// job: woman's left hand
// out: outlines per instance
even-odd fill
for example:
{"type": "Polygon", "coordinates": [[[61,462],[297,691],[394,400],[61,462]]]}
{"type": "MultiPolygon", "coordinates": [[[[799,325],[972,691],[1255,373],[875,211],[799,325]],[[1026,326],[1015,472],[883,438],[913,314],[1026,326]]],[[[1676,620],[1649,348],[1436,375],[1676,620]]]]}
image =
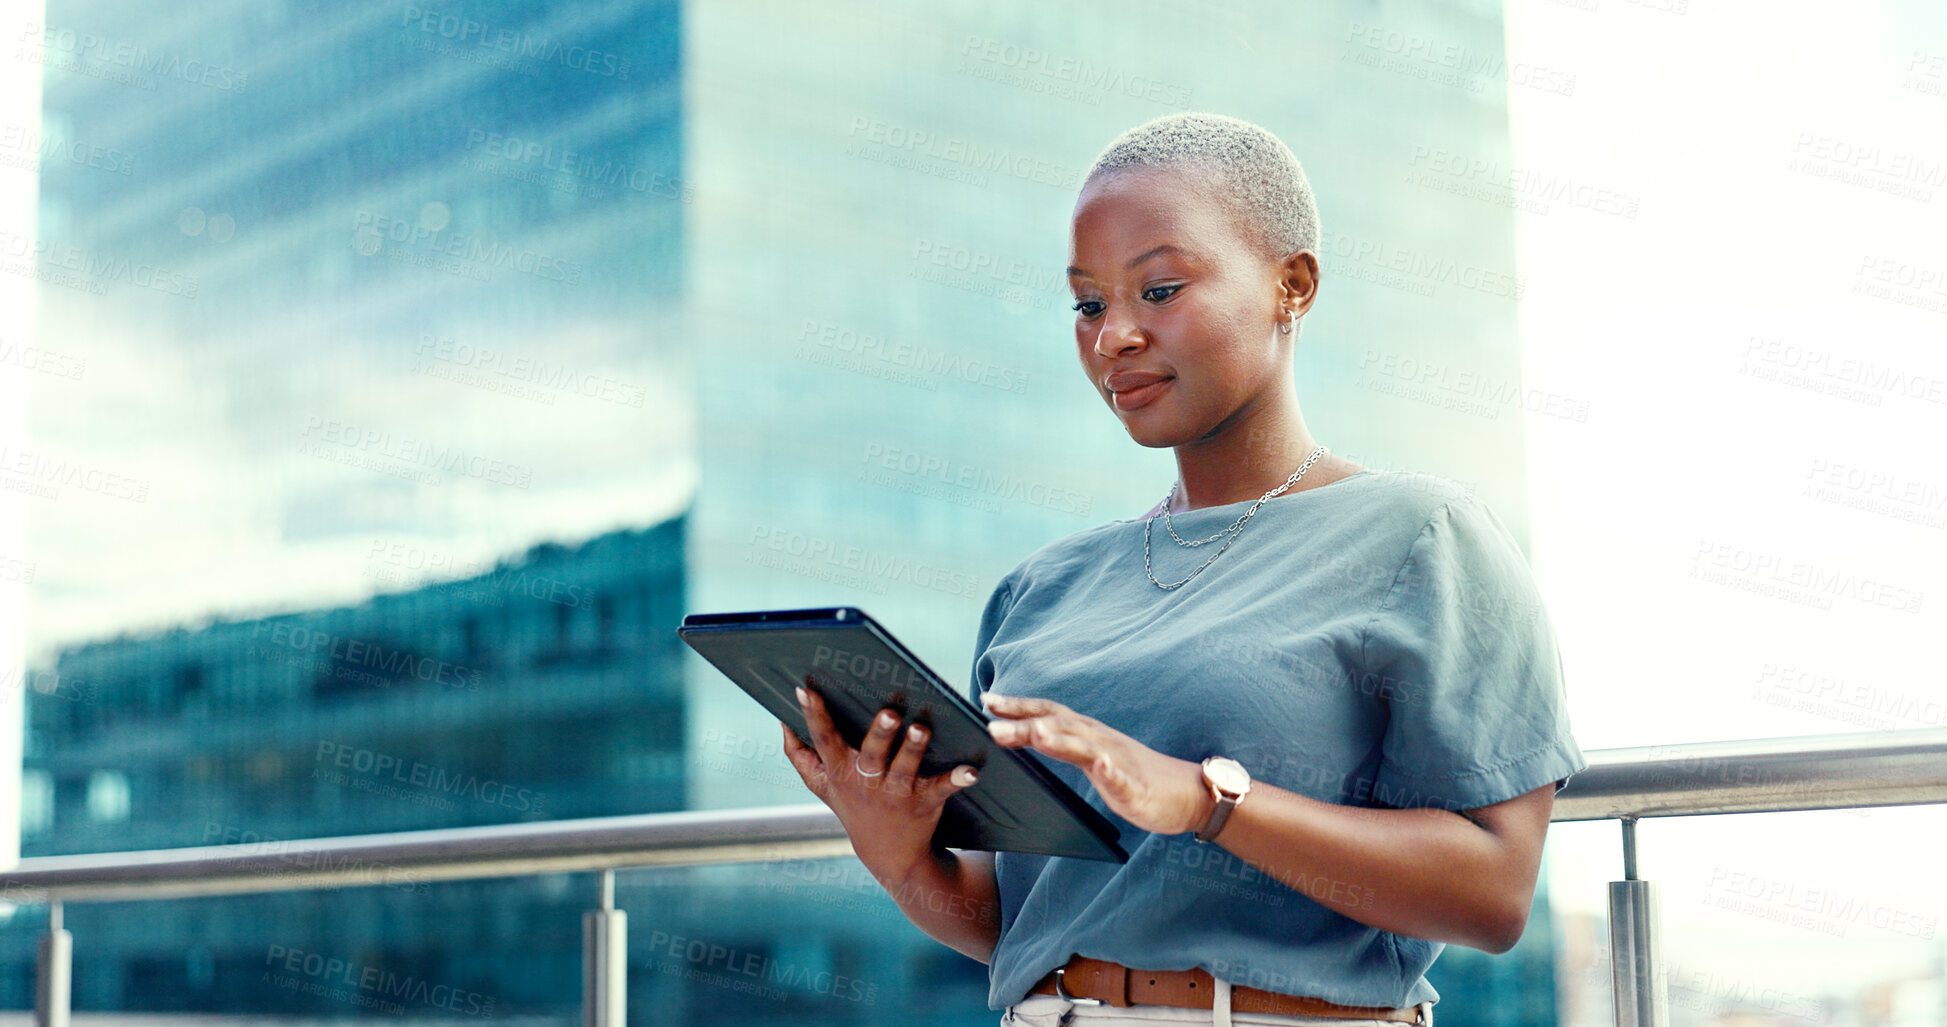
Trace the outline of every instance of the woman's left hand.
{"type": "Polygon", "coordinates": [[[1159,753],[1121,732],[1049,699],[983,694],[986,710],[998,718],[988,725],[997,743],[1010,747],[1028,746],[1080,768],[1114,812],[1141,829],[1165,835],[1200,830],[1215,802],[1203,779],[1201,764],[1159,753]]]}

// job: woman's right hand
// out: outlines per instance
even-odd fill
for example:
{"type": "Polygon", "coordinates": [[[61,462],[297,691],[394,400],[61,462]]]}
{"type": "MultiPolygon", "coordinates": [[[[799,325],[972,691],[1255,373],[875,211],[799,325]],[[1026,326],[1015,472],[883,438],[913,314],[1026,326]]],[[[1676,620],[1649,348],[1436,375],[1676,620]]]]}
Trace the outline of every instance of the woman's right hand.
{"type": "Polygon", "coordinates": [[[810,747],[801,742],[788,724],[782,725],[785,753],[810,790],[839,816],[861,861],[882,883],[903,881],[933,853],[932,839],[947,798],[978,780],[975,768],[964,764],[946,773],[923,777],[916,774],[931,732],[922,724],[901,731],[897,712],[890,707],[881,710],[856,750],[838,734],[820,695],[801,687],[796,690],[812,737],[810,747]],[[895,738],[904,738],[888,762],[895,738]]]}

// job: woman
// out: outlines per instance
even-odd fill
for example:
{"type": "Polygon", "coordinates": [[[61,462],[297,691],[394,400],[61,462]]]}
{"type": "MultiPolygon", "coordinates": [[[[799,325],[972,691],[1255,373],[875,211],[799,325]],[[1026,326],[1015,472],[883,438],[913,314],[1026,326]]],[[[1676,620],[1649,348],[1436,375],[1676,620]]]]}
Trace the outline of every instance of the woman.
{"type": "Polygon", "coordinates": [[[979,625],[971,688],[1001,745],[1030,747],[1119,828],[1128,863],[934,849],[929,842],[947,796],[974,783],[972,767],[916,778],[927,733],[886,710],[856,750],[837,736],[818,696],[800,690],[812,736],[808,747],[785,728],[784,747],[809,787],[841,817],[859,857],[922,931],[991,967],[990,1005],[1007,1023],[1428,1024],[1437,994],[1422,975],[1447,942],[1504,953],[1524,932],[1555,792],[1586,763],[1568,728],[1554,638],[1524,559],[1496,515],[1450,479],[1367,469],[1316,446],[1301,417],[1293,380],[1293,344],[1318,292],[1318,223],[1307,179],[1293,154],[1265,129],[1229,117],[1179,113],[1130,129],[1098,156],[1078,197],[1070,233],[1077,355],[1089,380],[1138,444],[1175,450],[1179,479],[1146,517],[1114,520],[1042,546],[996,584],[979,625]]]}

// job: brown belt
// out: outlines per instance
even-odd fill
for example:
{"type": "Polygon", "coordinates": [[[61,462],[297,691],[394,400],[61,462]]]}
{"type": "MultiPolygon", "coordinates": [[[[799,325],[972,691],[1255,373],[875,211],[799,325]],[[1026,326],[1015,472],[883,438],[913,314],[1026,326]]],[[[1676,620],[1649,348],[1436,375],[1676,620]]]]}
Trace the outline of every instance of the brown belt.
{"type": "MultiPolygon", "coordinates": [[[[1145,1004],[1212,1009],[1215,979],[1203,968],[1176,971],[1133,970],[1113,962],[1074,955],[1061,969],[1048,973],[1031,989],[1031,993],[1058,994],[1071,998],[1092,999],[1118,1007],[1145,1004]]],[[[1231,1008],[1235,1012],[1322,1016],[1355,1019],[1387,1019],[1409,1024],[1420,1024],[1419,1007],[1397,1008],[1346,1006],[1311,997],[1287,994],[1234,984],[1231,990],[1231,1008]]]]}

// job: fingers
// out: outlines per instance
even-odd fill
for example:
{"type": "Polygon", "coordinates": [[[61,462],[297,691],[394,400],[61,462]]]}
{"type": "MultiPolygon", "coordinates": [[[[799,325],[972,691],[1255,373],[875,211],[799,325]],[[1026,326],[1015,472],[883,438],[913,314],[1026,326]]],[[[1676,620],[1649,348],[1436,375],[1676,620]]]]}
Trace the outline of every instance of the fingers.
{"type": "Polygon", "coordinates": [[[849,748],[837,731],[830,718],[821,695],[799,686],[797,694],[805,714],[813,746],[823,765],[829,769],[843,765],[842,757],[849,748]]]}
{"type": "Polygon", "coordinates": [[[915,789],[915,778],[926,744],[930,739],[930,732],[924,725],[912,724],[904,732],[900,748],[889,766],[884,779],[884,786],[894,794],[911,794],[915,789]]]}
{"type": "Polygon", "coordinates": [[[1107,732],[1095,721],[1062,708],[1061,712],[991,721],[988,726],[991,735],[999,744],[1009,747],[1030,747],[1054,757],[1086,768],[1110,746],[1107,732]]]}
{"type": "Polygon", "coordinates": [[[982,697],[988,712],[1005,717],[1021,717],[1060,714],[1074,715],[1074,711],[1056,701],[1041,698],[983,693],[982,697]]]}
{"type": "Polygon", "coordinates": [[[932,801],[942,803],[953,794],[975,784],[978,779],[978,770],[972,766],[963,764],[954,768],[948,772],[921,779],[916,786],[916,791],[923,793],[932,801]]]}
{"type": "Polygon", "coordinates": [[[872,783],[884,784],[882,776],[888,769],[887,755],[899,726],[899,717],[895,711],[887,708],[879,711],[869,728],[859,748],[856,763],[858,772],[872,783]]]}
{"type": "Polygon", "coordinates": [[[788,724],[780,722],[784,737],[783,748],[788,760],[804,780],[807,787],[818,793],[824,778],[823,765],[816,752],[803,743],[788,724]]]}

